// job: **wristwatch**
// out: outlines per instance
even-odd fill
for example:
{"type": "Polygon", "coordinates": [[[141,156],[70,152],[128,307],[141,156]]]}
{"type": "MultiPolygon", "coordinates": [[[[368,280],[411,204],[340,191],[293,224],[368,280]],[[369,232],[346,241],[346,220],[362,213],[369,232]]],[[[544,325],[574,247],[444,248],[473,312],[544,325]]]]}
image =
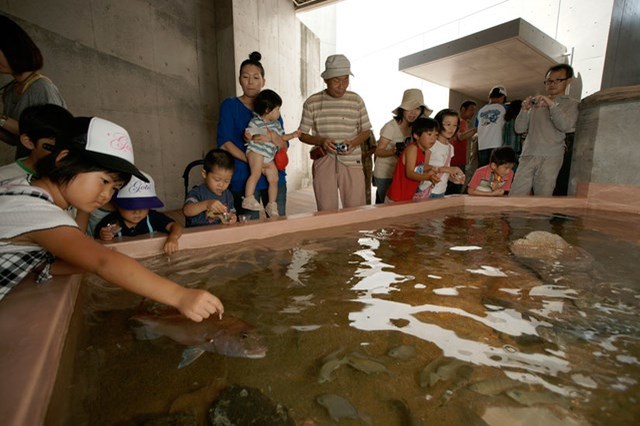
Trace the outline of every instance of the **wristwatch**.
{"type": "Polygon", "coordinates": [[[0,115],[0,128],[4,128],[5,125],[8,118],[9,117],[5,114],[1,114],[3,115],[0,115]]]}

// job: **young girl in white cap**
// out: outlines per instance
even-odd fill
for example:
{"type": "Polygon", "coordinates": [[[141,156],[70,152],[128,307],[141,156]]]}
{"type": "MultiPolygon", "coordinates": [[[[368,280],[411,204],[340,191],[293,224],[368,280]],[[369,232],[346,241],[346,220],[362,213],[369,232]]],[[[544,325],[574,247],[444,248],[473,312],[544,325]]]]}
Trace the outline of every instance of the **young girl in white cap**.
{"type": "Polygon", "coordinates": [[[132,177],[128,184],[119,190],[113,200],[117,210],[109,214],[100,221],[96,227],[94,236],[104,241],[110,241],[117,237],[130,237],[151,234],[156,231],[168,234],[163,247],[165,254],[170,255],[179,249],[178,241],[183,231],[182,226],[165,214],[151,209],[164,207],[164,203],[156,195],[154,180],[146,173],[142,172],[149,182],[145,182],[135,176],[132,177]]]}
{"type": "Polygon", "coordinates": [[[133,259],[107,248],[85,235],[65,210],[70,207],[88,213],[109,201],[117,189],[126,183],[132,174],[146,182],[147,178],[133,165],[133,151],[127,131],[114,123],[96,117],[75,119],[73,133],[56,144],[56,151],[36,165],[39,178],[0,186],[0,299],[32,272],[38,273],[37,283],[45,281],[53,274],[67,274],[85,271],[96,273],[104,279],[135,293],[174,307],[190,319],[199,322],[215,313],[222,314],[224,308],[219,299],[207,291],[185,288],[150,271],[133,259]]]}

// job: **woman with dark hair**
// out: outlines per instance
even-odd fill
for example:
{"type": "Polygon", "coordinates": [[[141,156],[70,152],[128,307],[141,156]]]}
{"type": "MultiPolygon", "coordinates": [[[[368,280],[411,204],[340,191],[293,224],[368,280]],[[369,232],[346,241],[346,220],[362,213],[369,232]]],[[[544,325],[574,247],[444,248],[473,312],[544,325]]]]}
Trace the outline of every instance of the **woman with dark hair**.
{"type": "MultiPolygon", "coordinates": [[[[239,82],[243,92],[241,96],[228,98],[223,101],[220,108],[217,135],[217,147],[230,153],[235,158],[235,169],[229,188],[233,195],[236,212],[257,219],[259,215],[259,211],[248,210],[241,207],[247,180],[250,175],[250,170],[247,160],[244,133],[254,115],[254,102],[256,97],[265,85],[265,72],[261,62],[261,53],[253,52],[242,62],[239,72],[239,82]]],[[[278,214],[282,216],[286,215],[286,175],[285,171],[278,171],[278,189],[277,202],[278,214]]],[[[263,175],[256,184],[255,198],[265,206],[268,202],[268,184],[266,179],[263,175]]],[[[280,148],[286,148],[286,142],[273,131],[266,135],[259,135],[254,138],[253,142],[272,142],[280,148]]],[[[278,118],[279,123],[283,126],[282,119],[278,118]]]]}
{"type": "Polygon", "coordinates": [[[380,136],[375,153],[375,166],[373,174],[376,187],[376,204],[384,203],[387,191],[391,183],[399,156],[411,140],[411,125],[419,117],[427,117],[433,112],[425,105],[421,89],[407,89],[404,93],[400,106],[393,110],[394,118],[385,124],[380,132],[380,136]]]}
{"type": "Polygon", "coordinates": [[[30,106],[42,104],[55,104],[66,108],[65,102],[55,85],[49,79],[38,72],[43,66],[43,58],[39,49],[27,33],[18,25],[6,16],[0,15],[0,73],[12,75],[13,80],[0,89],[3,103],[3,113],[0,117],[0,139],[9,144],[17,147],[16,159],[28,156],[29,151],[18,142],[19,129],[18,122],[20,115],[24,109],[30,106]]]}

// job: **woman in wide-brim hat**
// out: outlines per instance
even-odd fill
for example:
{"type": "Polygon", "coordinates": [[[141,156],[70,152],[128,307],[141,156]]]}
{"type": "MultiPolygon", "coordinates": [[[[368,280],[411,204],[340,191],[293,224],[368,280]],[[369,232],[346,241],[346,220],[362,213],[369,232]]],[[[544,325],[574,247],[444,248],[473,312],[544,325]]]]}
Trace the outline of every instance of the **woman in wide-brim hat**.
{"type": "Polygon", "coordinates": [[[406,145],[411,139],[411,124],[420,116],[429,117],[433,111],[425,105],[423,95],[420,89],[407,89],[404,93],[400,106],[393,110],[394,118],[385,124],[380,132],[380,138],[375,153],[376,158],[374,169],[374,183],[377,189],[376,194],[376,204],[383,204],[386,194],[391,182],[396,165],[398,157],[406,145]]]}

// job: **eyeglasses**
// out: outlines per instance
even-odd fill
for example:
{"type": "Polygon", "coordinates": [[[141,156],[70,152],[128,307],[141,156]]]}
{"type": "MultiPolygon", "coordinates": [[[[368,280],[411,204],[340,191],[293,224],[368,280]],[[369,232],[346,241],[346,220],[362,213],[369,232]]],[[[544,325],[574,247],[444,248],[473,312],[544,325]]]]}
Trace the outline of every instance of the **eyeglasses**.
{"type": "Polygon", "coordinates": [[[543,83],[546,85],[557,85],[564,81],[568,80],[568,78],[561,78],[559,79],[549,80],[545,80],[543,83]]]}

